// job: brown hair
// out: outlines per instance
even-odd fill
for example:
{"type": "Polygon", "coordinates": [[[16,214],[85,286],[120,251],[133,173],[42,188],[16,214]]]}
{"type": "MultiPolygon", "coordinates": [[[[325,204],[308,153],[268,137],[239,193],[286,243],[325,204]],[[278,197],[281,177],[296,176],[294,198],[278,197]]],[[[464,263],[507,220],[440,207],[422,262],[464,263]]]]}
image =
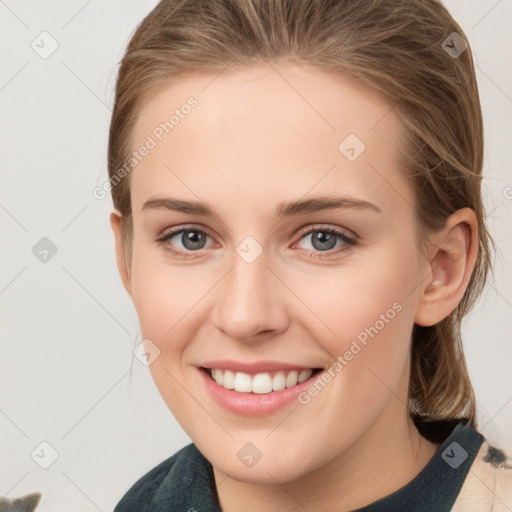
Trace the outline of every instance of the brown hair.
{"type": "Polygon", "coordinates": [[[132,134],[139,111],[148,97],[178,78],[192,72],[220,72],[229,65],[233,68],[283,61],[313,66],[338,76],[348,77],[377,91],[393,106],[401,121],[406,137],[404,168],[412,176],[416,194],[416,222],[421,235],[444,226],[448,216],[460,208],[469,207],[475,211],[479,226],[477,263],[459,306],[444,320],[431,327],[413,326],[410,390],[410,413],[427,419],[466,418],[476,427],[475,399],[464,358],[460,332],[461,321],[481,292],[490,269],[492,240],[485,225],[481,191],[483,148],[483,125],[477,85],[470,47],[458,55],[450,55],[442,43],[456,32],[465,40],[464,32],[438,0],[163,0],[139,24],[130,40],[118,72],[108,151],[108,167],[114,206],[122,215],[123,248],[129,269],[131,265],[133,228],[132,224],[129,175],[114,183],[115,173],[131,156],[132,134]]]}

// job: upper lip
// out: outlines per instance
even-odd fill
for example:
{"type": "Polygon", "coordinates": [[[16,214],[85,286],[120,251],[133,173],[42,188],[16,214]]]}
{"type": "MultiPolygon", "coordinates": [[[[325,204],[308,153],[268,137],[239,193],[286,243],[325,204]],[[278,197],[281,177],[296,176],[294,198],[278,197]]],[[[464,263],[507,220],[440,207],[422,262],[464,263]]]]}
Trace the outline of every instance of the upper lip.
{"type": "Polygon", "coordinates": [[[278,370],[298,370],[298,371],[316,368],[321,368],[318,366],[296,364],[291,364],[286,362],[270,361],[243,362],[227,360],[216,360],[212,361],[206,361],[199,365],[202,367],[212,369],[219,369],[230,370],[236,372],[242,372],[252,374],[267,372],[278,370]]]}

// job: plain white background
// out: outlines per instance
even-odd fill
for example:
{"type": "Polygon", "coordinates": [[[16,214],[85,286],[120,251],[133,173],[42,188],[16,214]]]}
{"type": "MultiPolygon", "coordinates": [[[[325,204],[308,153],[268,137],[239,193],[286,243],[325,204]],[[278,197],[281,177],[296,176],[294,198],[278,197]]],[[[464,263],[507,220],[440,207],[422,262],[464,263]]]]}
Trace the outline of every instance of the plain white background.
{"type": "MultiPolygon", "coordinates": [[[[133,29],[157,2],[137,0],[55,0],[48,2],[0,0],[2,63],[0,70],[0,89],[2,141],[0,203],[2,234],[0,285],[1,312],[0,423],[2,434],[0,461],[0,494],[12,498],[36,491],[44,493],[38,512],[111,510],[137,478],[190,441],[163,403],[146,367],[132,358],[133,347],[140,342],[136,314],[118,276],[108,215],[112,206],[110,198],[99,201],[92,196],[93,188],[107,179],[106,158],[108,132],[117,64],[133,29]],[[59,48],[45,60],[32,48],[34,39],[42,52],[41,36],[47,52],[55,39],[59,48]],[[39,242],[49,251],[46,263],[36,257],[39,242]],[[55,255],[43,237],[50,239],[55,255]],[[40,468],[56,458],[47,469],[40,468]]],[[[466,353],[480,408],[480,430],[497,445],[512,448],[512,346],[510,339],[512,304],[511,226],[512,200],[511,143],[512,139],[511,0],[487,1],[449,0],[445,4],[466,33],[474,53],[485,123],[486,148],[484,185],[489,225],[498,247],[494,278],[463,328],[466,353]]]]}

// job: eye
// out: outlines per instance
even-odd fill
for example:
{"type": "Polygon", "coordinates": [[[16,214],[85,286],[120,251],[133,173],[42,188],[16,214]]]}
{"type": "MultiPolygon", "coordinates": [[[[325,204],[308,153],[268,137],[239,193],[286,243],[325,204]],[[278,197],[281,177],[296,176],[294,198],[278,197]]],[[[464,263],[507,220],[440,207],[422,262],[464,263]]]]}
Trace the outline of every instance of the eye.
{"type": "MultiPolygon", "coordinates": [[[[310,258],[323,257],[322,253],[332,254],[347,250],[352,246],[357,245],[357,237],[349,235],[344,231],[330,227],[321,226],[318,226],[299,232],[300,240],[293,245],[298,245],[304,241],[309,241],[303,249],[311,253],[310,258]]],[[[158,243],[163,244],[165,249],[178,256],[182,256],[186,257],[194,252],[198,252],[207,247],[207,242],[210,237],[206,231],[200,228],[192,226],[181,226],[181,227],[169,230],[156,240],[158,243]]]]}
{"type": "Polygon", "coordinates": [[[204,230],[194,227],[182,227],[165,232],[161,237],[157,239],[157,242],[164,244],[164,248],[177,255],[185,255],[188,253],[198,251],[205,248],[207,240],[209,236],[204,230]]]}
{"type": "Polygon", "coordinates": [[[312,257],[320,257],[317,255],[313,255],[315,253],[323,253],[328,252],[329,254],[333,252],[335,253],[346,250],[352,246],[354,246],[358,243],[356,237],[349,236],[346,232],[330,227],[324,227],[320,226],[300,233],[301,237],[297,244],[303,241],[308,242],[302,248],[308,251],[313,251],[313,252],[312,257]]]}

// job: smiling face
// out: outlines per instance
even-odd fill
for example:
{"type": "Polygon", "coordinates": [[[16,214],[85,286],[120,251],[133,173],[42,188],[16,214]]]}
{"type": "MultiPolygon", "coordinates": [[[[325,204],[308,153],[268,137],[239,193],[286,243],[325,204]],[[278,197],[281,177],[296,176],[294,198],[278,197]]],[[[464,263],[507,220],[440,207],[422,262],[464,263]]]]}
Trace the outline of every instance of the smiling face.
{"type": "Polygon", "coordinates": [[[180,424],[216,469],[238,480],[275,483],[295,480],[343,456],[363,442],[370,443],[406,424],[410,341],[422,282],[429,272],[416,242],[413,187],[399,167],[400,125],[389,105],[370,93],[311,68],[282,63],[275,70],[269,67],[210,75],[190,75],[158,93],[144,105],[134,133],[133,148],[140,148],[150,135],[157,143],[130,174],[134,233],[131,276],[127,286],[139,318],[142,335],[161,351],[149,368],[161,394],[180,424]],[[153,131],[193,95],[198,105],[180,110],[178,122],[169,133],[153,131]],[[218,381],[241,391],[223,389],[203,368],[213,368],[218,381]],[[308,378],[307,369],[323,369],[295,387],[294,377],[308,378]]]}

